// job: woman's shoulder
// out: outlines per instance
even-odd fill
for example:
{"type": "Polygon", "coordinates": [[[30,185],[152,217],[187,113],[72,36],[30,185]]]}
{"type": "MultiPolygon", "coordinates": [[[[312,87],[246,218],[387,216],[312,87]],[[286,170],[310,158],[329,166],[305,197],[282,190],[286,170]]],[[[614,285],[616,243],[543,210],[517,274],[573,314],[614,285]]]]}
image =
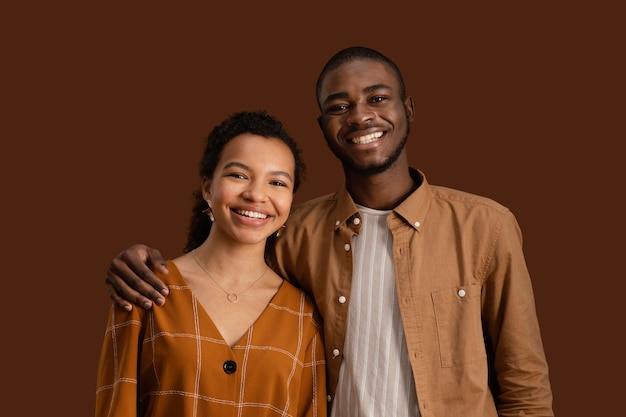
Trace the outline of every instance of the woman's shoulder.
{"type": "Polygon", "coordinates": [[[166,285],[171,286],[176,286],[187,285],[181,273],[174,260],[166,260],[166,265],[168,272],[167,274],[156,272],[155,271],[155,275],[166,285]]]}
{"type": "Polygon", "coordinates": [[[311,297],[302,290],[286,280],[284,280],[273,302],[275,304],[299,313],[311,318],[316,323],[320,321],[318,312],[315,304],[311,297]]]}

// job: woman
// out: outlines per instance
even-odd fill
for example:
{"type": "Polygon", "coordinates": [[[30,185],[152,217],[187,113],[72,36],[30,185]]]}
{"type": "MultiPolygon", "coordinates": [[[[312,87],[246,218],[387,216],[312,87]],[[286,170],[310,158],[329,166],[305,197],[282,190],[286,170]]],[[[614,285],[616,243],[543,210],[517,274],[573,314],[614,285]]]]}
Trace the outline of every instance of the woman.
{"type": "Polygon", "coordinates": [[[231,116],[212,130],[200,165],[201,188],[197,193],[184,255],[167,262],[169,274],[160,276],[167,283],[170,293],[167,305],[149,310],[135,309],[129,312],[112,305],[99,363],[96,398],[96,416],[279,416],[326,416],[325,358],[319,322],[313,303],[303,293],[276,274],[266,263],[266,247],[279,235],[289,214],[294,193],[299,186],[304,170],[298,147],[279,122],[264,112],[241,112],[231,116]]]}

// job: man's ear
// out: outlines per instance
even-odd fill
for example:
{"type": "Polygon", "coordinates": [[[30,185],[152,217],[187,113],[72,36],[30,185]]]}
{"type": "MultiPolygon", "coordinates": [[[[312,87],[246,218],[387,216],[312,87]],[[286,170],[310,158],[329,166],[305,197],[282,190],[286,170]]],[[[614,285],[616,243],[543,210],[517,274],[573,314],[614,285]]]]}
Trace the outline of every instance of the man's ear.
{"type": "Polygon", "coordinates": [[[410,123],[411,122],[413,121],[415,117],[415,113],[413,100],[411,96],[407,96],[404,101],[405,111],[408,119],[410,123]]]}

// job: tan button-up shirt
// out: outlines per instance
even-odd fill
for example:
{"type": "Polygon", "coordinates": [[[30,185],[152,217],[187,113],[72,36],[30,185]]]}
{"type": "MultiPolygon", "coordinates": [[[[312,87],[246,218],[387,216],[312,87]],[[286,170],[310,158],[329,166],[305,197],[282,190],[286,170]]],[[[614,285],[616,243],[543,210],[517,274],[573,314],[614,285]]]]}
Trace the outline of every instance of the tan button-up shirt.
{"type": "MultiPolygon", "coordinates": [[[[387,222],[393,236],[393,253],[397,293],[420,409],[422,416],[467,417],[512,416],[552,416],[552,396],[531,284],[522,249],[522,236],[516,220],[507,208],[490,199],[443,187],[430,185],[420,171],[411,170],[412,175],[422,185],[392,211],[387,222]]],[[[329,402],[333,399],[342,357],[353,271],[351,237],[360,231],[359,212],[345,188],[338,192],[314,199],[294,207],[283,235],[277,240],[276,261],[283,274],[313,296],[323,317],[327,366],[329,402]]]]}

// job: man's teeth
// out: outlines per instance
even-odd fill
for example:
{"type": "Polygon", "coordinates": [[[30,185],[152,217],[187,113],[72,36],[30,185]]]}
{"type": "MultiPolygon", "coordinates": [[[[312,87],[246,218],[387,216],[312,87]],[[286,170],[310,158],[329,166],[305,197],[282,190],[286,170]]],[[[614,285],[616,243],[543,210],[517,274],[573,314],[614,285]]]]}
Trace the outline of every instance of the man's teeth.
{"type": "Polygon", "coordinates": [[[236,212],[241,215],[248,217],[254,218],[263,219],[267,218],[268,216],[264,214],[252,211],[244,210],[237,210],[236,212]]]}
{"type": "Polygon", "coordinates": [[[358,137],[351,139],[351,142],[357,144],[365,144],[370,143],[376,140],[382,136],[384,132],[376,132],[364,136],[358,137]]]}

